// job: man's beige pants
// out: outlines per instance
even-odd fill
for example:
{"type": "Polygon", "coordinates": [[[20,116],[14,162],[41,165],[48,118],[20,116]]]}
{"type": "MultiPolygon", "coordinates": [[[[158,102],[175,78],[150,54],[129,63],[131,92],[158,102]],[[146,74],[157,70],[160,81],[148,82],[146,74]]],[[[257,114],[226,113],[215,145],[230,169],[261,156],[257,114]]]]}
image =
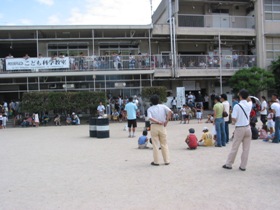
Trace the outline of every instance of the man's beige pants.
{"type": "Polygon", "coordinates": [[[234,163],[240,144],[242,143],[242,149],[241,162],[240,166],[242,169],[246,169],[249,153],[251,141],[252,139],[251,129],[250,126],[246,126],[248,127],[237,127],[235,128],[233,142],[231,150],[229,154],[226,162],[226,166],[232,167],[233,162],[234,163]]]}
{"type": "Polygon", "coordinates": [[[167,134],[166,127],[165,127],[162,125],[155,124],[151,124],[151,134],[153,147],[153,151],[154,163],[158,164],[159,163],[159,159],[158,155],[159,151],[159,143],[161,147],[161,150],[164,162],[166,163],[170,163],[169,156],[169,151],[167,143],[167,134]]]}

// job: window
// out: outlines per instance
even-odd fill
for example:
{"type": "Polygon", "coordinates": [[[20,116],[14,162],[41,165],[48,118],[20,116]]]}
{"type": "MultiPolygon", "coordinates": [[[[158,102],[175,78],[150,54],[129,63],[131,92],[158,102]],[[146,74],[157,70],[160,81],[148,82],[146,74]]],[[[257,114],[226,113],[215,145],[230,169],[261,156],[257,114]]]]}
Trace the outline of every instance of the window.
{"type": "Polygon", "coordinates": [[[278,59],[278,58],[280,54],[280,38],[267,38],[266,41],[266,48],[267,60],[271,61],[274,60],[278,59]]]}
{"type": "Polygon", "coordinates": [[[264,3],[265,16],[265,20],[280,21],[280,0],[265,0],[264,3]]]}
{"type": "Polygon", "coordinates": [[[56,55],[63,54],[65,55],[78,56],[82,51],[85,56],[89,55],[89,43],[85,42],[78,42],[72,43],[74,42],[68,43],[62,42],[64,43],[48,43],[47,46],[48,52],[48,56],[52,56],[56,54],[56,55]]]}

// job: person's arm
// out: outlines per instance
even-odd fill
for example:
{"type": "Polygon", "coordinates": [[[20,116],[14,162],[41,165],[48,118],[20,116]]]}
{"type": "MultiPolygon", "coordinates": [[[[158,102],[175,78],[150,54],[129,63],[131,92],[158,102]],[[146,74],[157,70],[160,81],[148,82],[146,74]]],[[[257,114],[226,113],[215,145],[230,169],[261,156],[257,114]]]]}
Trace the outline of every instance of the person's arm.
{"type": "Polygon", "coordinates": [[[189,141],[189,136],[187,136],[187,138],[185,140],[186,143],[190,142],[189,141]]]}
{"type": "Polygon", "coordinates": [[[171,111],[172,110],[168,111],[166,118],[166,120],[163,125],[165,126],[163,127],[166,127],[168,123],[168,122],[171,118],[173,112],[171,111]]]}
{"type": "Polygon", "coordinates": [[[215,123],[216,115],[217,115],[216,110],[217,109],[213,108],[213,125],[215,123]]]}

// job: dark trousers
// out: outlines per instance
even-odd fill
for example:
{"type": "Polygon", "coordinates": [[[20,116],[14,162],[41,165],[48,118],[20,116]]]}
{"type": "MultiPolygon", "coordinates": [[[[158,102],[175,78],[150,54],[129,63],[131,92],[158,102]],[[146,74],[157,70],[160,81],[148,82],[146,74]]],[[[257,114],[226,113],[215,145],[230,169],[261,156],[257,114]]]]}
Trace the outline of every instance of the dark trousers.
{"type": "Polygon", "coordinates": [[[229,141],[229,122],[225,122],[225,135],[226,143],[230,142],[229,141]]]}
{"type": "Polygon", "coordinates": [[[263,124],[266,124],[267,120],[267,115],[261,115],[260,117],[260,121],[261,120],[263,124]]]}

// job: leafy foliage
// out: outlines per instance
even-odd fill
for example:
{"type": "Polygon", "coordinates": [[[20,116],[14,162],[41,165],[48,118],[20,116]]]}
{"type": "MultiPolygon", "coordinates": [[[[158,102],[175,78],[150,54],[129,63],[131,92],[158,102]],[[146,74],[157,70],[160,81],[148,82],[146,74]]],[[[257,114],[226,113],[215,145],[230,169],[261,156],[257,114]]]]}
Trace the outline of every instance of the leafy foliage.
{"type": "Polygon", "coordinates": [[[236,93],[241,89],[247,89],[252,95],[256,95],[261,91],[274,87],[275,83],[274,75],[269,71],[257,67],[253,67],[251,68],[246,68],[242,69],[235,73],[229,81],[234,93],[236,93]]]}
{"type": "Polygon", "coordinates": [[[279,94],[280,92],[280,55],[277,60],[271,62],[271,66],[270,64],[269,68],[272,72],[274,74],[275,80],[275,88],[279,94]]]}
{"type": "Polygon", "coordinates": [[[144,98],[147,101],[149,101],[151,96],[155,94],[157,94],[159,96],[161,103],[165,103],[167,99],[166,96],[166,92],[167,88],[163,86],[160,86],[156,87],[144,87],[142,91],[143,100],[144,98]]]}
{"type": "Polygon", "coordinates": [[[53,111],[56,113],[70,113],[74,111],[89,111],[91,114],[94,113],[101,100],[104,104],[106,99],[104,93],[100,92],[32,92],[30,93],[24,93],[22,100],[22,111],[31,113],[36,112],[40,112],[53,111]]]}

